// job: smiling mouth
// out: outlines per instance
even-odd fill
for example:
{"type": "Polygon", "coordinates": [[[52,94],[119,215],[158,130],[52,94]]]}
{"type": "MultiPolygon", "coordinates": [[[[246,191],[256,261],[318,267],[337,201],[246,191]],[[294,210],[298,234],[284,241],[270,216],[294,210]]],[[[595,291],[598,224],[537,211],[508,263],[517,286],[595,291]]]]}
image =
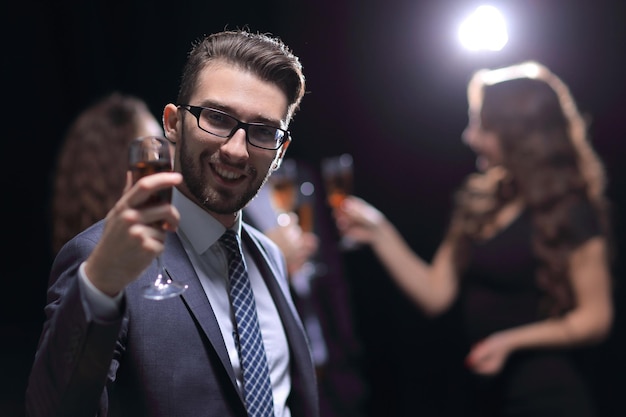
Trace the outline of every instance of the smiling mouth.
{"type": "Polygon", "coordinates": [[[222,166],[220,166],[214,165],[213,168],[216,174],[223,179],[230,181],[234,181],[239,179],[243,177],[243,174],[227,169],[226,169],[222,166]]]}

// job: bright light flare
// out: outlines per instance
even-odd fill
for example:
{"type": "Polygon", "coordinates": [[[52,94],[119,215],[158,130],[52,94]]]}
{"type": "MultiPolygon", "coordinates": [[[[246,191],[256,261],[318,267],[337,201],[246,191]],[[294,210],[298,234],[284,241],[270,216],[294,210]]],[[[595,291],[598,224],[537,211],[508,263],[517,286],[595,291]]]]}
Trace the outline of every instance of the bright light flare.
{"type": "Polygon", "coordinates": [[[484,5],[478,7],[468,18],[461,23],[458,33],[459,39],[462,45],[466,48],[473,51],[483,50],[498,51],[502,49],[508,41],[508,37],[505,19],[499,11],[499,10],[492,6],[484,5]]]}
{"type": "Polygon", "coordinates": [[[280,213],[277,218],[277,222],[280,226],[284,227],[288,226],[291,222],[291,218],[289,214],[285,213],[280,213]]]}

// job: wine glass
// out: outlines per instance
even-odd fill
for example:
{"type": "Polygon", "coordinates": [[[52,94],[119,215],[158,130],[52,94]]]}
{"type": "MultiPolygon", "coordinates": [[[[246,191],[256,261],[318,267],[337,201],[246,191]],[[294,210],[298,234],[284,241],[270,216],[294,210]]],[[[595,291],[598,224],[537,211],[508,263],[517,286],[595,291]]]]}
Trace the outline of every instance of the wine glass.
{"type": "Polygon", "coordinates": [[[289,214],[294,212],[298,203],[298,192],[297,187],[298,177],[298,173],[296,161],[292,159],[283,159],[281,165],[269,178],[271,190],[271,200],[272,206],[277,213],[277,218],[279,225],[285,226],[290,220],[289,214]]]}
{"type": "MultiPolygon", "coordinates": [[[[315,194],[316,190],[314,183],[305,179],[299,183],[299,201],[297,205],[296,212],[298,216],[299,225],[302,231],[306,233],[316,233],[316,220],[315,216],[316,196],[315,194]]],[[[306,267],[311,275],[320,276],[325,274],[328,269],[327,265],[321,260],[312,260],[307,263],[306,267]]]]}
{"type": "Polygon", "coordinates": [[[315,205],[314,197],[315,187],[313,183],[309,181],[302,181],[299,186],[299,196],[296,210],[300,227],[303,232],[312,233],[315,231],[315,222],[314,203],[315,205]]]}
{"type": "MultiPolygon", "coordinates": [[[[353,180],[354,172],[352,155],[348,153],[343,154],[322,159],[321,164],[321,174],[324,181],[328,205],[334,210],[340,210],[342,204],[347,195],[352,194],[353,188],[353,180]]],[[[350,238],[343,236],[339,244],[341,249],[346,250],[357,249],[360,245],[350,238]]]]}
{"type": "Polygon", "coordinates": [[[281,167],[273,173],[269,180],[271,191],[271,198],[272,206],[276,212],[279,225],[284,226],[288,224],[291,220],[289,213],[296,213],[298,220],[298,224],[303,232],[314,232],[312,195],[314,191],[314,187],[312,183],[308,181],[301,182],[301,175],[298,169],[297,162],[292,159],[284,159],[281,164],[281,167]]]}
{"type": "MultiPolygon", "coordinates": [[[[315,188],[313,183],[302,178],[307,176],[306,169],[301,169],[295,159],[286,158],[282,162],[280,168],[269,177],[270,192],[272,205],[277,215],[277,222],[279,226],[287,226],[293,221],[293,213],[297,218],[298,225],[303,233],[315,233],[314,204],[314,192],[315,188]]],[[[297,277],[306,277],[307,282],[320,271],[320,264],[311,260],[307,261],[293,278],[297,280],[297,277]]]]}
{"type": "MultiPolygon", "coordinates": [[[[129,149],[129,168],[132,174],[132,182],[135,183],[142,177],[160,172],[168,172],[172,170],[172,160],[170,150],[170,145],[167,139],[156,136],[144,136],[133,140],[130,144],[129,149]]],[[[179,295],[187,289],[187,285],[182,285],[172,281],[164,267],[160,256],[156,257],[157,267],[157,276],[154,282],[142,289],[144,297],[149,299],[158,300],[166,299],[179,295]]],[[[168,188],[153,194],[145,204],[148,205],[154,205],[171,202],[172,189],[168,188]]]]}

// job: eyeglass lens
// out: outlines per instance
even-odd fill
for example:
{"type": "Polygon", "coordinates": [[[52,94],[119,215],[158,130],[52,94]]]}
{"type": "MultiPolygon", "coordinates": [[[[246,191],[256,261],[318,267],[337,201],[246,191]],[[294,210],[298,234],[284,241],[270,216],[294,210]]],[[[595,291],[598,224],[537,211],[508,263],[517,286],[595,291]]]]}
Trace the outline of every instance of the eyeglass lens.
{"type": "Polygon", "coordinates": [[[221,137],[229,137],[233,135],[237,129],[242,128],[246,130],[249,140],[253,145],[270,149],[276,149],[281,145],[285,132],[278,128],[262,124],[256,124],[244,123],[225,113],[213,109],[203,108],[200,114],[199,121],[201,128],[211,133],[221,137]]]}

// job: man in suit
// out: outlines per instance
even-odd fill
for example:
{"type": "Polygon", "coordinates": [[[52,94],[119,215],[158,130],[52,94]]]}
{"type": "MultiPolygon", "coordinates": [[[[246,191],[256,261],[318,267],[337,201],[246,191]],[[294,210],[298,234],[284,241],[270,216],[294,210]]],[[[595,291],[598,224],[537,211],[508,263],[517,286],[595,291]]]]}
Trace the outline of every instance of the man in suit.
{"type": "Polygon", "coordinates": [[[303,96],[305,84],[299,59],[277,38],[237,30],[213,34],[194,44],[183,72],[177,103],[165,106],[163,120],[166,136],[175,147],[174,172],[152,174],[130,185],[106,218],[69,241],[59,252],[52,266],[44,326],[26,392],[26,410],[30,417],[57,416],[235,416],[318,417],[319,411],[315,374],[308,342],[289,292],[284,258],[275,243],[241,220],[241,209],[253,198],[272,171],[278,168],[291,139],[287,128],[303,96]],[[242,358],[243,340],[229,295],[228,252],[220,237],[232,231],[242,244],[243,260],[253,294],[270,385],[271,403],[268,414],[255,414],[248,398],[252,390],[242,358]],[[156,279],[156,255],[160,255],[172,280],[189,287],[182,295],[159,301],[143,298],[141,289],[156,279]],[[172,204],[145,205],[151,194],[174,186],[172,204]]]}

